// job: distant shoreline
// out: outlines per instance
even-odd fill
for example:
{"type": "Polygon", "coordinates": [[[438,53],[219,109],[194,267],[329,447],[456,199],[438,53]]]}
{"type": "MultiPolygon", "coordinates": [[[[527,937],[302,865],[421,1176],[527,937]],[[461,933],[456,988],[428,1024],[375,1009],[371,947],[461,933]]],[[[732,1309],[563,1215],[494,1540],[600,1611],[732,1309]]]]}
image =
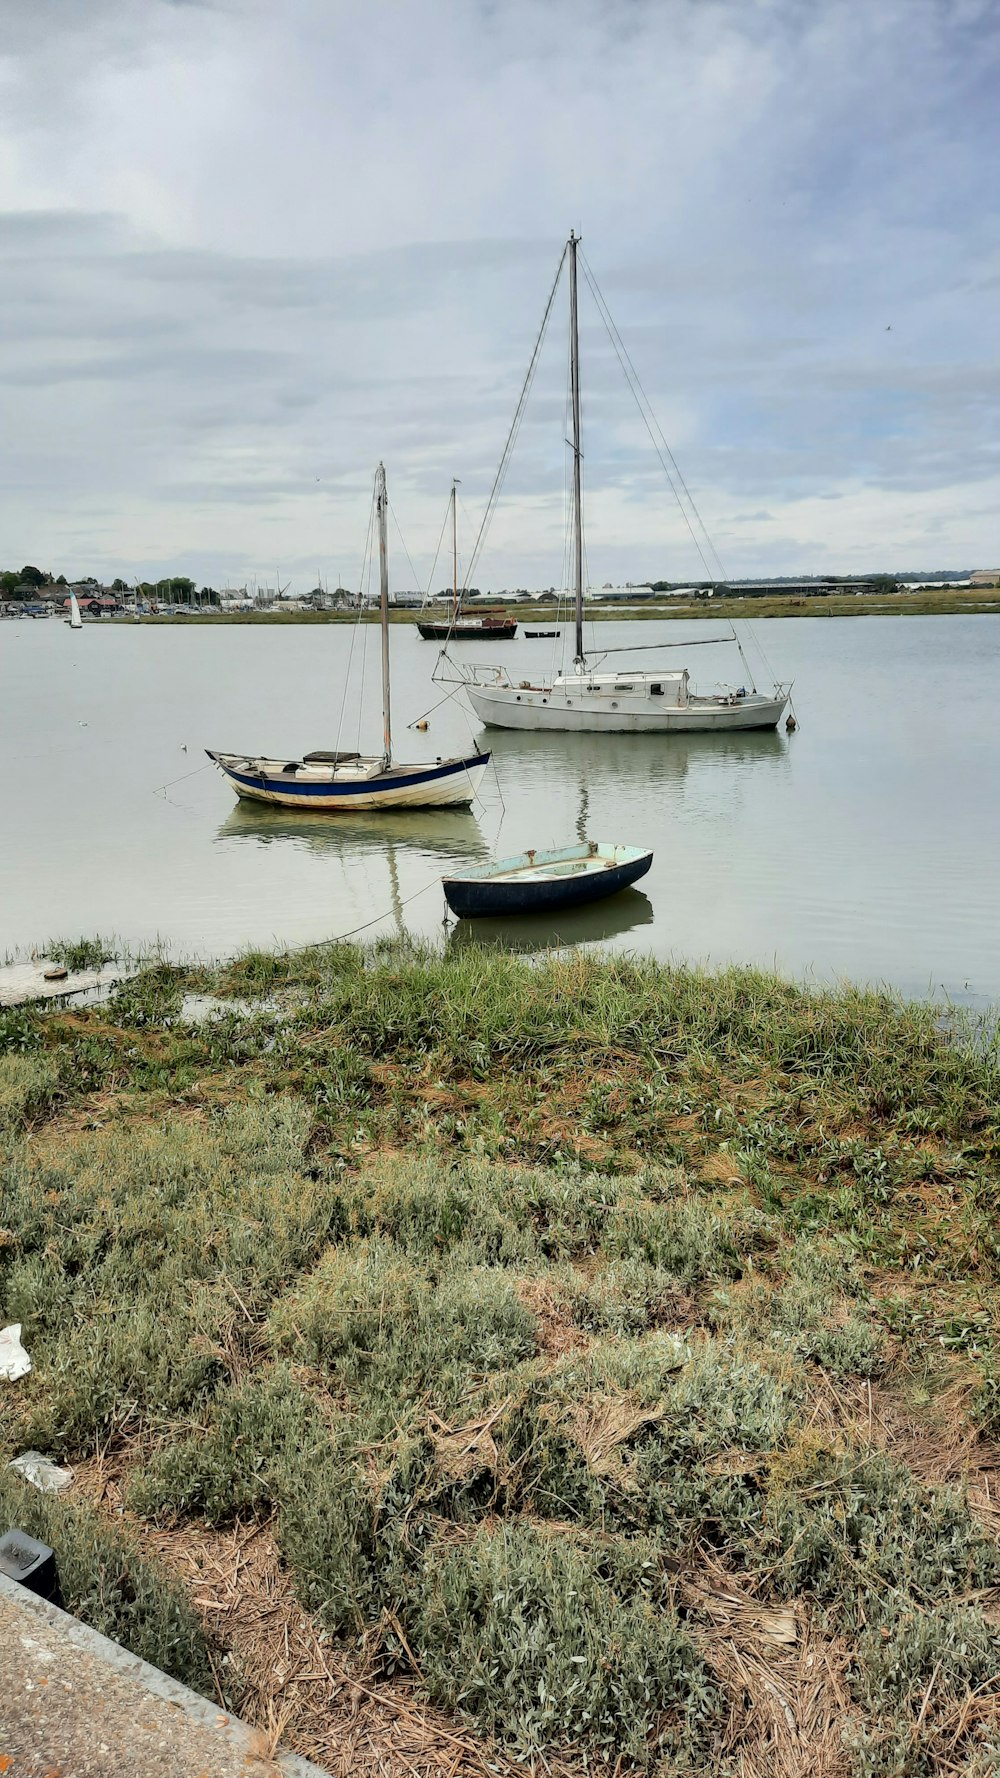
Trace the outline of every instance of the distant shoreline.
{"type": "MultiPolygon", "coordinates": [[[[667,599],[619,609],[604,604],[587,608],[586,622],[626,621],[645,622],[659,620],[861,617],[870,615],[911,616],[978,614],[1000,614],[1000,589],[976,589],[923,593],[862,596],[851,595],[734,599],[687,600],[667,599]]],[[[134,616],[113,620],[141,624],[352,624],[357,622],[358,612],[278,611],[214,612],[134,616]]],[[[573,618],[547,602],[527,607],[522,603],[504,605],[499,599],[496,603],[523,625],[534,627],[538,622],[570,624],[573,618]]],[[[412,609],[391,609],[390,623],[414,625],[418,614],[412,609]]],[[[377,609],[365,613],[362,622],[378,623],[377,609]]]]}

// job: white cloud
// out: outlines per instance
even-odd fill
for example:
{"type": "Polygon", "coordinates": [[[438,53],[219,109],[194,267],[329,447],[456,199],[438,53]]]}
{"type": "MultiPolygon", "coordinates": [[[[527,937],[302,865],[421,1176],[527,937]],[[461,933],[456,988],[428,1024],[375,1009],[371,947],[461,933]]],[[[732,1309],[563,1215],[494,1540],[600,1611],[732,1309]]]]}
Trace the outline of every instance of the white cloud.
{"type": "MultiPolygon", "coordinates": [[[[96,569],[187,567],[204,579],[279,559],[311,580],[319,563],[347,563],[363,541],[371,466],[384,455],[411,551],[427,562],[452,473],[473,516],[485,500],[562,239],[574,223],[731,572],[955,562],[996,555],[994,292],[1000,269],[992,178],[1000,26],[993,7],[950,0],[657,0],[511,0],[491,5],[445,0],[170,3],[164,0],[46,0],[30,8],[3,0],[0,175],[0,378],[8,421],[0,447],[1,521],[7,556],[96,569]]],[[[590,564],[597,580],[698,571],[598,323],[584,322],[590,564]]],[[[541,369],[510,491],[481,570],[485,584],[558,579],[563,537],[564,342],[561,332],[541,369]]]]}

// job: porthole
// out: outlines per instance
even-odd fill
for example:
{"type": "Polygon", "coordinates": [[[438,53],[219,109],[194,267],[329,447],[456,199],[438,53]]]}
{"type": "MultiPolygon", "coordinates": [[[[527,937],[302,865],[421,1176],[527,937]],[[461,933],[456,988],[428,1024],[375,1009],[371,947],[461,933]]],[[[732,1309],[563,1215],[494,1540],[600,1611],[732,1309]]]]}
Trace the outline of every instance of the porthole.
{"type": "Polygon", "coordinates": [[[542,704],[547,704],[547,698],[543,697],[542,700],[542,704]]]}
{"type": "Polygon", "coordinates": [[[618,702],[613,700],[611,704],[611,709],[618,709],[618,702]]]}
{"type": "Polygon", "coordinates": [[[517,694],[516,701],[520,702],[521,700],[520,694],[517,694]]]}

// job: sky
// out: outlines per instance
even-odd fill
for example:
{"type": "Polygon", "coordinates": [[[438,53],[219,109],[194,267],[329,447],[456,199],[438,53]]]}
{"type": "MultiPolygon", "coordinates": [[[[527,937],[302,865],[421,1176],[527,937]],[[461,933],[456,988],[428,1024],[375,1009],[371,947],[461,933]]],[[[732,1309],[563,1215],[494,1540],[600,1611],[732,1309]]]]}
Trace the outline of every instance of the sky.
{"type": "MultiPolygon", "coordinates": [[[[391,583],[425,587],[455,476],[465,572],[566,238],[574,228],[727,575],[992,567],[1000,560],[997,141],[1000,8],[991,0],[282,0],[0,0],[0,564],[111,578],[190,573],[200,585],[360,583],[375,465],[384,459],[392,504],[391,583]]],[[[588,576],[593,584],[704,574],[581,272],[581,341],[588,576]]],[[[484,588],[560,585],[566,576],[567,293],[564,274],[502,499],[471,578],[484,588]]]]}

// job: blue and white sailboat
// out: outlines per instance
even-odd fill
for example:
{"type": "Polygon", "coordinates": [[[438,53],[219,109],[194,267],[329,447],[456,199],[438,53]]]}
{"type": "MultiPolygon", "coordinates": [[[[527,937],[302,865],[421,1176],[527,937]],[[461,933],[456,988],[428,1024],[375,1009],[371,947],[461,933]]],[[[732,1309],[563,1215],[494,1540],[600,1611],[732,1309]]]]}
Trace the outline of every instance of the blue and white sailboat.
{"type": "Polygon", "coordinates": [[[314,813],[470,805],[478,791],[490,759],[489,753],[410,764],[397,763],[392,758],[388,605],[387,502],[385,470],[379,463],[375,483],[375,504],[379,546],[384,744],[382,755],[366,757],[355,752],[317,751],[292,760],[205,750],[241,798],[314,813]]]}

